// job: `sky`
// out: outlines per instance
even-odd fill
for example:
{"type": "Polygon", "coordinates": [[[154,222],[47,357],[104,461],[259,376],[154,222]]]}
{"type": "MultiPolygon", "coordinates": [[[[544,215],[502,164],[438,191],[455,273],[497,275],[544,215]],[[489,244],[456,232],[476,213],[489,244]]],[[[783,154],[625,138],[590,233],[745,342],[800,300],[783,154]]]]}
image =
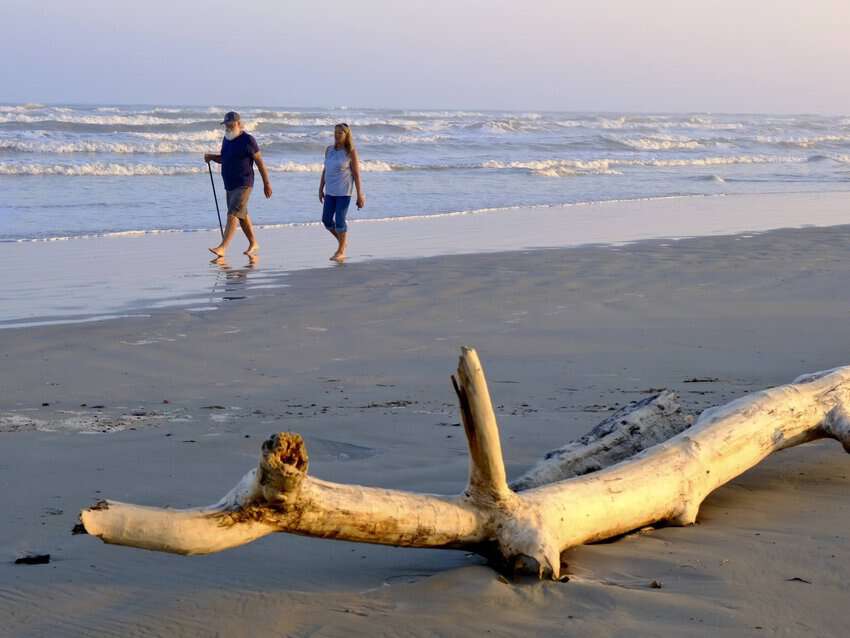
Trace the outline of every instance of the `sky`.
{"type": "Polygon", "coordinates": [[[459,109],[675,112],[682,111],[850,114],[850,2],[846,0],[421,0],[148,0],[139,3],[120,0],[3,0],[4,26],[0,47],[0,102],[143,104],[230,104],[268,106],[333,106],[459,109]]]}

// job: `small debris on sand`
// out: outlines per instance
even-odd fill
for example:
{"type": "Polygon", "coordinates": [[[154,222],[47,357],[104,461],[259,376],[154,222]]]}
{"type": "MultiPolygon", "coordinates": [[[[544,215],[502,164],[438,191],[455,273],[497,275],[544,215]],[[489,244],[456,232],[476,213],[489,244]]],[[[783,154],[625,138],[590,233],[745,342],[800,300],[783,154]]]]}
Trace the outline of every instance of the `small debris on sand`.
{"type": "Polygon", "coordinates": [[[50,561],[50,554],[31,554],[18,558],[13,562],[17,565],[29,565],[48,564],[50,561]]]}

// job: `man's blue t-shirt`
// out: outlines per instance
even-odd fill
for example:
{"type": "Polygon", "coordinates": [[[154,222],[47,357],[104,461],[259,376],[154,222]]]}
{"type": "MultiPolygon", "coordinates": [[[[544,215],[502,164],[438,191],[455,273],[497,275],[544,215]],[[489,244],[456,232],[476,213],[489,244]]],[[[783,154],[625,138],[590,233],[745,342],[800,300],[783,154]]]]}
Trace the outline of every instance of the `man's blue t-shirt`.
{"type": "Polygon", "coordinates": [[[253,166],[255,153],[259,152],[259,148],[254,137],[243,131],[239,136],[232,140],[223,139],[221,149],[221,172],[226,191],[230,191],[245,187],[253,187],[254,181],[254,175],[253,166]]]}

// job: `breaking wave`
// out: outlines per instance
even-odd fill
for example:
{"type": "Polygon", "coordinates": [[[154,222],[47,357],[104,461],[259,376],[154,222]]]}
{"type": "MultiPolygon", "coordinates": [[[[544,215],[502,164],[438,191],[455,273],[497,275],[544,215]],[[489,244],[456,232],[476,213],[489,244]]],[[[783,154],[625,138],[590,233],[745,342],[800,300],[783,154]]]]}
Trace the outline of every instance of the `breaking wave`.
{"type": "MultiPolygon", "coordinates": [[[[188,175],[208,172],[206,166],[142,164],[138,163],[129,164],[100,162],[77,164],[65,164],[21,163],[0,162],[0,175],[5,176],[25,175],[34,176],[116,176],[120,177],[141,176],[165,176],[188,175]]],[[[266,164],[269,171],[284,173],[320,173],[324,165],[320,163],[301,163],[288,161],[276,163],[270,161],[266,164]]],[[[364,172],[386,172],[398,169],[383,161],[366,161],[361,163],[361,167],[364,172]]]]}
{"type": "Polygon", "coordinates": [[[850,135],[818,135],[820,136],[801,137],[761,136],[756,136],[755,139],[758,143],[766,145],[774,145],[784,147],[808,149],[823,145],[837,146],[850,145],[850,135]]]}
{"type": "Polygon", "coordinates": [[[683,137],[663,136],[657,136],[653,137],[627,138],[614,138],[611,140],[628,148],[641,151],[695,150],[706,147],[706,142],[683,137]]]}
{"type": "MultiPolygon", "coordinates": [[[[493,160],[476,163],[472,162],[423,164],[395,163],[377,160],[367,160],[360,162],[363,172],[473,170],[477,169],[525,171],[549,177],[584,175],[620,175],[623,169],[646,168],[673,168],[718,166],[742,164],[780,164],[801,163],[813,160],[805,157],[754,155],[750,156],[724,156],[693,158],[647,159],[607,158],[586,160],[556,159],[506,162],[493,160]]],[[[0,175],[129,176],[164,176],[197,174],[207,171],[205,165],[165,165],[149,163],[122,163],[112,162],[72,163],[0,162],[0,175]]],[[[322,162],[270,161],[266,159],[266,165],[271,172],[290,173],[320,173],[323,168],[322,162]]]]}
{"type": "Polygon", "coordinates": [[[522,162],[499,162],[495,161],[485,162],[481,167],[495,169],[516,169],[530,171],[542,176],[553,177],[569,176],[585,174],[600,174],[615,175],[620,173],[617,168],[653,167],[662,168],[702,167],[742,164],[797,163],[805,162],[807,158],[793,157],[761,156],[719,156],[715,157],[656,159],[631,159],[619,158],[584,161],[576,160],[546,160],[522,162]]]}

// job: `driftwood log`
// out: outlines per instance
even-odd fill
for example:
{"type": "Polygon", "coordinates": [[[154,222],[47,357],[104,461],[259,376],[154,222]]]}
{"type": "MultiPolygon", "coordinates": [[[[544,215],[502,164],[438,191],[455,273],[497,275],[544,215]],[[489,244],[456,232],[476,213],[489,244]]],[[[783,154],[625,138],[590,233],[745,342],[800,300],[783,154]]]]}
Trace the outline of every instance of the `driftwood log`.
{"type": "Polygon", "coordinates": [[[850,366],[800,377],[791,384],[759,392],[702,413],[695,422],[682,415],[673,394],[665,392],[618,412],[577,442],[550,453],[544,461],[510,485],[507,481],[497,425],[482,366],[474,349],[463,348],[454,382],[470,453],[469,483],[459,496],[442,496],[328,482],[308,476],[308,455],[300,434],[276,433],[263,444],[258,467],[246,474],[234,489],[212,507],[185,510],[163,509],[104,500],[80,513],[84,530],[105,542],[183,554],[206,554],[238,546],[275,532],[399,546],[466,549],[500,560],[508,568],[523,566],[536,571],[540,577],[560,578],[561,553],[574,546],[604,539],[659,522],[677,525],[693,524],[705,496],[777,451],[820,438],[837,438],[850,453],[850,366]]]}

